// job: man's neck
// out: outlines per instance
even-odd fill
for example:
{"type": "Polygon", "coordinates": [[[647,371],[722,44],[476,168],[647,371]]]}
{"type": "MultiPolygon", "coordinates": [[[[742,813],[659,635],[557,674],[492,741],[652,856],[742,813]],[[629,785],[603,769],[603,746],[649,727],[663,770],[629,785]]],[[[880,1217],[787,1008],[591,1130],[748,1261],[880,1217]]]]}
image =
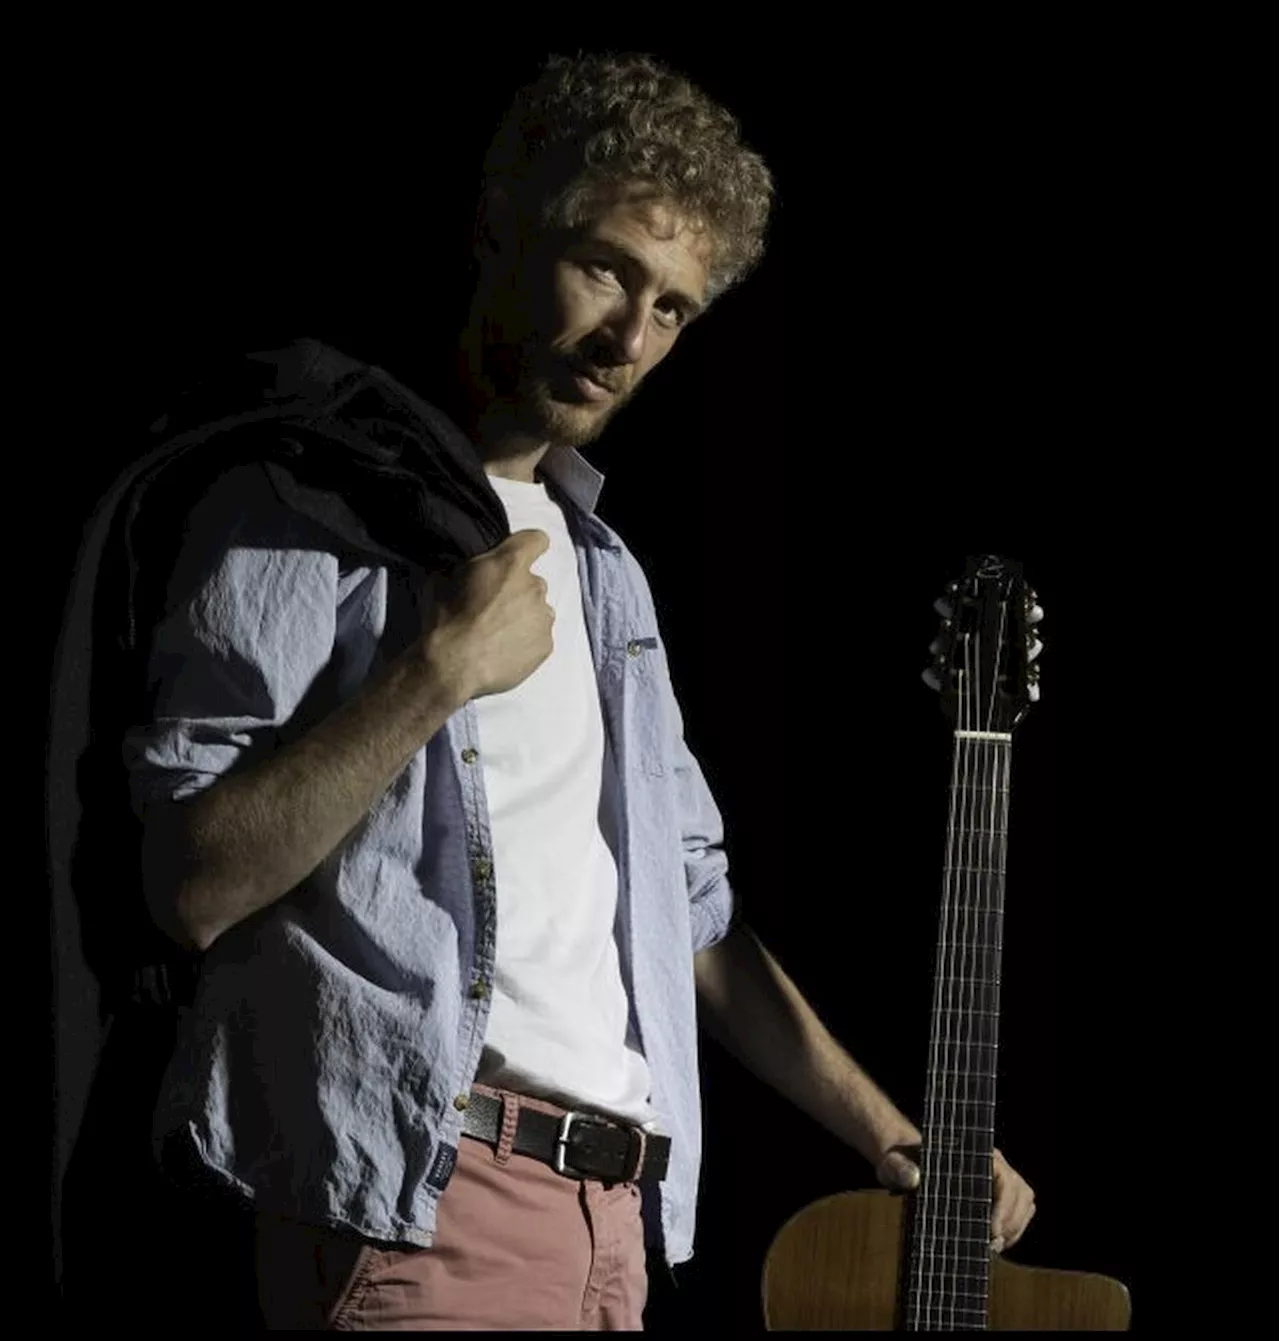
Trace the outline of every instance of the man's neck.
{"type": "Polygon", "coordinates": [[[545,446],[533,456],[490,458],[483,458],[483,469],[488,476],[519,482],[536,483],[536,466],[545,452],[545,446]]]}
{"type": "Polygon", "coordinates": [[[522,432],[495,412],[495,408],[485,401],[466,375],[466,359],[459,353],[451,382],[439,389],[438,398],[442,407],[459,426],[475,448],[487,475],[534,484],[536,468],[549,449],[550,443],[522,432]]]}
{"type": "Polygon", "coordinates": [[[536,468],[549,449],[550,443],[516,431],[504,430],[499,426],[487,424],[481,415],[473,439],[487,475],[534,484],[536,468]]]}

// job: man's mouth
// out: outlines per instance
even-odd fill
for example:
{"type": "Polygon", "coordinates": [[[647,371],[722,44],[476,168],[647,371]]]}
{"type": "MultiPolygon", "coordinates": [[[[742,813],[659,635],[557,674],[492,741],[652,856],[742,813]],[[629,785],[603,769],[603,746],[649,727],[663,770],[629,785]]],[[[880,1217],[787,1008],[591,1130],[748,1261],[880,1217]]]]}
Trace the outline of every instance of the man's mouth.
{"type": "Polygon", "coordinates": [[[592,399],[604,399],[616,395],[620,389],[612,384],[605,376],[582,364],[570,361],[568,367],[574,378],[575,383],[583,393],[592,399]]]}

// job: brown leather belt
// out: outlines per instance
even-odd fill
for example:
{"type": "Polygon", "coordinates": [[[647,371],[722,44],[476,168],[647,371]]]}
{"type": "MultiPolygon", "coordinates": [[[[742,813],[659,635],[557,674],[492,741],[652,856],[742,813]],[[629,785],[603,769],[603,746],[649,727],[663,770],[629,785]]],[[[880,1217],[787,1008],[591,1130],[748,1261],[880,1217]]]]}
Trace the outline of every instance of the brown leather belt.
{"type": "MultiPolygon", "coordinates": [[[[611,1121],[595,1114],[570,1111],[559,1117],[521,1106],[512,1147],[513,1151],[540,1160],[567,1178],[590,1178],[608,1182],[625,1182],[645,1178],[660,1180],[666,1176],[671,1138],[644,1132],[641,1128],[611,1121]]],[[[462,1133],[497,1147],[502,1123],[502,1100],[487,1094],[472,1092],[463,1118],[462,1133]]]]}

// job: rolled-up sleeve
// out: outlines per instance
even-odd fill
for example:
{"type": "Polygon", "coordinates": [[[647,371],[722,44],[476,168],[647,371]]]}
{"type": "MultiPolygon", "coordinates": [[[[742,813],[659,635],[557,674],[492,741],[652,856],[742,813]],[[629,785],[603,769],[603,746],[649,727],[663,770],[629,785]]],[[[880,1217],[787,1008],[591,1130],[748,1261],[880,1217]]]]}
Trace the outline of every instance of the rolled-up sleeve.
{"type": "Polygon", "coordinates": [[[637,627],[655,634],[651,641],[655,656],[652,662],[656,729],[663,741],[657,752],[669,772],[665,829],[669,834],[672,821],[679,836],[688,899],[692,949],[695,954],[721,941],[740,915],[729,879],[722,815],[698,761],[686,743],[683,716],[671,676],[665,642],[658,630],[657,614],[647,577],[635,556],[619,542],[625,574],[637,614],[637,627]]]}
{"type": "MultiPolygon", "coordinates": [[[[153,635],[149,657],[151,719],[127,730],[123,746],[133,808],[140,817],[151,802],[182,800],[202,790],[229,771],[245,753],[269,746],[333,655],[339,571],[337,556],[320,548],[290,547],[286,526],[279,548],[260,544],[261,528],[255,529],[253,544],[233,542],[214,546],[208,558],[184,550],[177,566],[204,572],[191,594],[167,610],[153,635]]],[[[209,546],[206,537],[189,543],[209,546]]]]}

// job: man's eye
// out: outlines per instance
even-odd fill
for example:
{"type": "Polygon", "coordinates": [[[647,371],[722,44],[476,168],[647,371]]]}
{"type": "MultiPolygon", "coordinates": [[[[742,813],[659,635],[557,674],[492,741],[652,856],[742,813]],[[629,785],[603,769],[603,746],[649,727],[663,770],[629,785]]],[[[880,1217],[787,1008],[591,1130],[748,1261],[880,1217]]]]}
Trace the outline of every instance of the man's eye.
{"type": "Polygon", "coordinates": [[[667,305],[660,308],[655,308],[663,325],[672,328],[679,328],[685,324],[686,317],[684,312],[679,308],[673,305],[667,305]]]}
{"type": "Polygon", "coordinates": [[[604,278],[617,279],[615,267],[605,262],[592,261],[586,263],[586,269],[594,276],[600,278],[604,278]]]}

